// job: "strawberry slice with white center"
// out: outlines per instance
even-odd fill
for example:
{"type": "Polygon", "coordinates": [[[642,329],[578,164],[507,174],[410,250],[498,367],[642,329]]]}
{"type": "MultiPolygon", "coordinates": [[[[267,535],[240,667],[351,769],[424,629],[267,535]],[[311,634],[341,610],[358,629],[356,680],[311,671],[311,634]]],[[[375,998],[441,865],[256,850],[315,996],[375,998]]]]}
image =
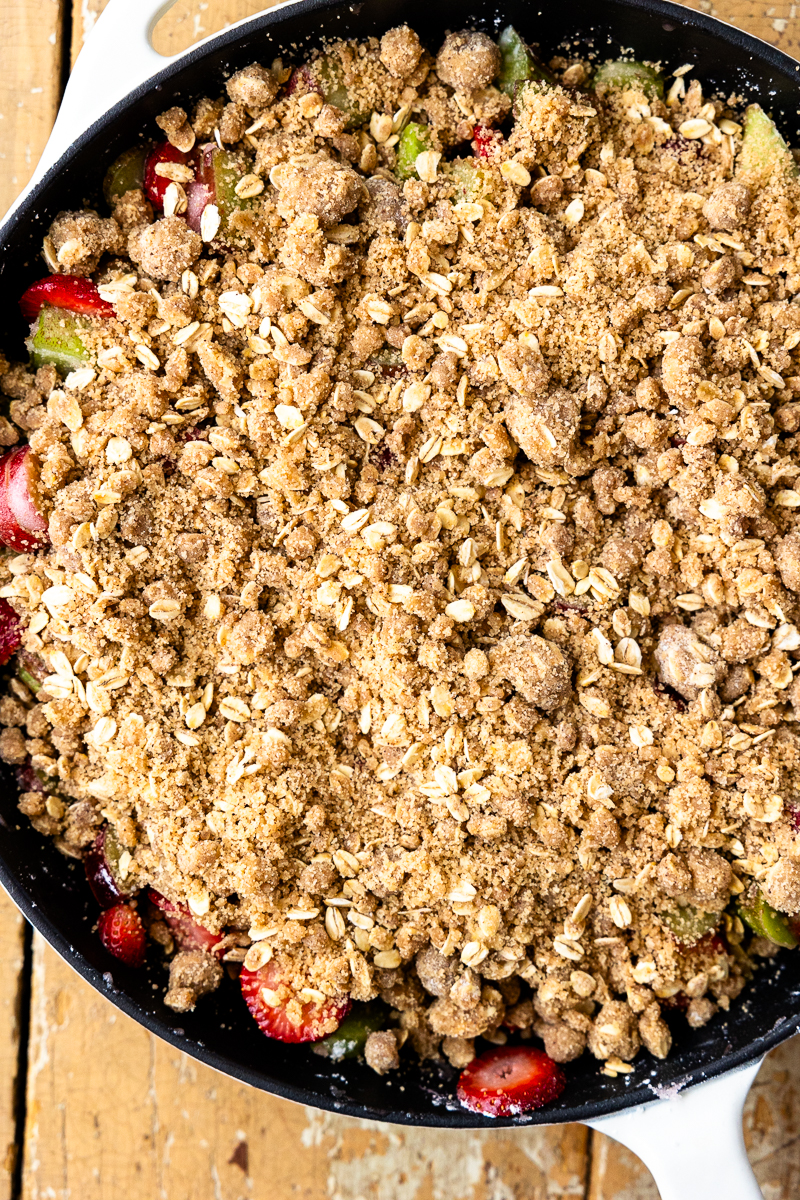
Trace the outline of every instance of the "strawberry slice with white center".
{"type": "Polygon", "coordinates": [[[133,967],[140,967],[145,963],[146,947],[146,935],[143,923],[136,909],[128,904],[119,904],[102,912],[98,922],[98,930],[101,941],[106,950],[127,965],[133,967]]]}
{"type": "Polygon", "coordinates": [[[149,900],[162,912],[164,921],[168,924],[173,937],[181,950],[200,950],[216,954],[215,948],[222,940],[222,936],[214,933],[197,923],[186,906],[175,904],[151,888],[148,893],[149,900]]]}
{"type": "Polygon", "coordinates": [[[30,286],[23,294],[19,302],[23,317],[30,323],[34,323],[44,305],[67,310],[74,313],[107,319],[115,315],[113,306],[101,297],[97,288],[91,280],[79,276],[63,275],[53,275],[40,280],[30,286]]]}
{"type": "Polygon", "coordinates": [[[538,1108],[556,1099],[566,1087],[566,1078],[563,1071],[544,1051],[524,1046],[505,1046],[490,1050],[476,1058],[461,1072],[456,1095],[460,1103],[471,1111],[492,1117],[517,1116],[538,1108]]]}
{"type": "Polygon", "coordinates": [[[9,451],[0,458],[0,542],[18,552],[27,552],[48,544],[48,522],[40,512],[36,500],[39,464],[35,454],[25,445],[9,451]]]}
{"type": "Polygon", "coordinates": [[[242,992],[250,1012],[265,1036],[287,1043],[316,1042],[335,1032],[350,1009],[351,1002],[348,996],[318,999],[296,992],[283,982],[287,973],[274,958],[257,972],[242,968],[240,979],[242,992]]]}

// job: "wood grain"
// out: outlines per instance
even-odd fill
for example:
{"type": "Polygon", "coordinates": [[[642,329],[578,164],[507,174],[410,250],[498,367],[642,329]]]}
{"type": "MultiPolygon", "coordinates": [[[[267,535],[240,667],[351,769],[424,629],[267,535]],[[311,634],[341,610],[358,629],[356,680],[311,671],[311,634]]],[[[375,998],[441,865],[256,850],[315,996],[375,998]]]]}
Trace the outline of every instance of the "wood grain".
{"type": "Polygon", "coordinates": [[[21,1013],[20,1009],[23,996],[24,919],[4,892],[0,889],[0,1200],[11,1200],[15,1167],[19,1148],[16,1143],[16,1131],[18,1072],[20,1045],[21,1013]]]}
{"type": "Polygon", "coordinates": [[[0,164],[0,214],[4,212],[29,179],[44,147],[56,114],[60,92],[63,10],[61,0],[0,0],[0,164]]]}
{"type": "Polygon", "coordinates": [[[393,1128],[302,1108],[226,1079],[153,1038],[82,981],[38,937],[35,942],[23,1198],[78,1196],[82,1200],[150,1200],[160,1196],[173,1200],[326,1200],[330,1197],[420,1200],[431,1195],[443,1200],[575,1200],[585,1195],[588,1131],[577,1126],[519,1131],[457,1132],[393,1128]]]}
{"type": "MultiPolygon", "coordinates": [[[[605,1200],[657,1200],[657,1191],[647,1169],[622,1146],[575,1126],[541,1130],[452,1133],[387,1127],[308,1110],[264,1095],[212,1072],[156,1040],[95,993],[38,938],[35,942],[22,1192],[26,1200],[119,1200],[329,1200],[605,1200]]],[[[55,115],[63,51],[73,63],[105,0],[74,0],[68,37],[64,0],[0,0],[0,156],[6,169],[0,175],[0,211],[29,178],[55,115]]],[[[749,1099],[744,1125],[750,1154],[767,1200],[795,1200],[800,1193],[800,1039],[776,1050],[765,1063],[749,1099]]],[[[22,920],[0,894],[0,1161],[0,1200],[11,1200],[14,1132],[14,1088],[19,1040],[18,1006],[22,963],[22,920]]],[[[156,28],[155,47],[168,55],[266,6],[258,0],[180,0],[156,28]]],[[[745,28],[791,54],[800,55],[800,25],[796,5],[784,2],[769,6],[748,0],[693,0],[689,5],[745,28]]]]}

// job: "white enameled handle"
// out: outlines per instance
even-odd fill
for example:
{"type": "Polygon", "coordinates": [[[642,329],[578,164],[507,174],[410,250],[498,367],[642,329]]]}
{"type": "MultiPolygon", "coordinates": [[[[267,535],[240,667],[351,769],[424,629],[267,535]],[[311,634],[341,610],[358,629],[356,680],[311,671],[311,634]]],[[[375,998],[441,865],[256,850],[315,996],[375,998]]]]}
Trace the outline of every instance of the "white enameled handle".
{"type": "Polygon", "coordinates": [[[136,87],[162,69],[172,60],[159,54],[152,46],[152,32],[159,20],[174,4],[176,0],[110,0],[87,38],[70,76],[52,132],[31,182],[35,184],[64,153],[75,139],[136,87]]]}
{"type": "Polygon", "coordinates": [[[595,1129],[622,1143],[642,1159],[654,1176],[662,1200],[764,1200],[746,1154],[742,1128],[742,1113],[745,1100],[760,1066],[759,1062],[655,1103],[586,1123],[595,1129]]]}

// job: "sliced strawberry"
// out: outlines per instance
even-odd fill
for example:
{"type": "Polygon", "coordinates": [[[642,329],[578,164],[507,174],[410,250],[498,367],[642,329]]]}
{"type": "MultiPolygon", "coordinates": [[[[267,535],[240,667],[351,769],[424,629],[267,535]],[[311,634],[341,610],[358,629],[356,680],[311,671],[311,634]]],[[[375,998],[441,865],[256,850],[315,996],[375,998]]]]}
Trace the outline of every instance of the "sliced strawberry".
{"type": "Polygon", "coordinates": [[[91,280],[82,277],[67,275],[53,275],[40,280],[30,286],[23,294],[19,302],[22,313],[26,321],[33,323],[44,305],[65,309],[75,313],[106,318],[110,318],[115,315],[113,306],[101,298],[97,288],[91,280]]]}
{"type": "Polygon", "coordinates": [[[83,862],[88,883],[98,903],[103,908],[110,908],[122,902],[133,893],[125,887],[119,871],[120,846],[111,830],[106,826],[99,833],[94,843],[84,855],[83,862]]]}
{"type": "Polygon", "coordinates": [[[7,600],[0,598],[0,665],[5,665],[20,647],[22,639],[20,620],[17,613],[7,600]]]}
{"type": "Polygon", "coordinates": [[[35,498],[38,480],[38,459],[26,444],[9,451],[0,458],[0,542],[19,552],[34,550],[48,543],[48,523],[38,509],[35,498]]]}
{"type": "Polygon", "coordinates": [[[148,898],[162,913],[178,946],[185,950],[200,950],[211,952],[222,940],[222,936],[211,932],[195,921],[187,906],[175,904],[153,889],[149,889],[148,898]]]}
{"type": "Polygon", "coordinates": [[[144,177],[144,189],[148,199],[156,208],[163,209],[164,195],[171,180],[156,173],[156,167],[163,163],[175,163],[186,164],[188,157],[186,153],[175,148],[168,142],[163,142],[155,146],[150,152],[145,162],[144,177]]]}
{"type": "Polygon", "coordinates": [[[255,973],[243,968],[240,976],[242,992],[250,1012],[265,1036],[287,1043],[313,1042],[321,1040],[334,1032],[350,1009],[351,1002],[348,996],[322,1001],[304,1001],[283,982],[283,972],[275,958],[255,973]]]}
{"type": "Polygon", "coordinates": [[[462,1071],[457,1088],[457,1096],[460,1103],[471,1111],[494,1117],[501,1116],[516,1116],[540,1107],[556,1099],[566,1087],[566,1077],[560,1067],[543,1051],[534,1048],[519,1046],[505,1046],[490,1050],[477,1058],[462,1071]]]}
{"type": "Polygon", "coordinates": [[[473,154],[479,158],[491,158],[504,140],[501,131],[482,125],[477,125],[474,130],[472,140],[473,154]]]}
{"type": "Polygon", "coordinates": [[[146,936],[144,926],[138,912],[130,904],[119,904],[102,912],[98,924],[98,930],[101,942],[107,951],[130,967],[140,967],[144,964],[146,951],[146,936]]]}

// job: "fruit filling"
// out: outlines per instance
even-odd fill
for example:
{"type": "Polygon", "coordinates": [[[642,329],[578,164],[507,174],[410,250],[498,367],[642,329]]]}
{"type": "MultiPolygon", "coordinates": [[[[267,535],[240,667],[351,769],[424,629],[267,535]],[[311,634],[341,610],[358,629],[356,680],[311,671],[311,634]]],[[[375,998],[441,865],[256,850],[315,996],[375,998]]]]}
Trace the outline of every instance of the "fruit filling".
{"type": "MultiPolygon", "coordinates": [[[[681,63],[591,62],[538,49],[534,22],[498,34],[462,29],[427,47],[410,27],[236,70],[222,94],[167,108],[104,171],[104,209],[59,212],[41,245],[48,276],[21,290],[28,345],[4,345],[0,431],[0,658],[8,680],[0,704],[0,756],[16,772],[20,810],[60,853],[82,860],[108,970],[163,973],[165,1005],[186,1015],[214,990],[247,1037],[306,1044],[347,1072],[356,1058],[384,1076],[415,1055],[456,1068],[458,1101],[476,1114],[511,1118],[558,1101],[581,1054],[607,1076],[645,1078],[679,1033],[721,1018],[753,975],[800,938],[800,239],[795,232],[800,186],[795,158],[762,100],[736,109],[681,63]]],[[[298,1073],[315,1066],[298,1044],[298,1073]]]]}

